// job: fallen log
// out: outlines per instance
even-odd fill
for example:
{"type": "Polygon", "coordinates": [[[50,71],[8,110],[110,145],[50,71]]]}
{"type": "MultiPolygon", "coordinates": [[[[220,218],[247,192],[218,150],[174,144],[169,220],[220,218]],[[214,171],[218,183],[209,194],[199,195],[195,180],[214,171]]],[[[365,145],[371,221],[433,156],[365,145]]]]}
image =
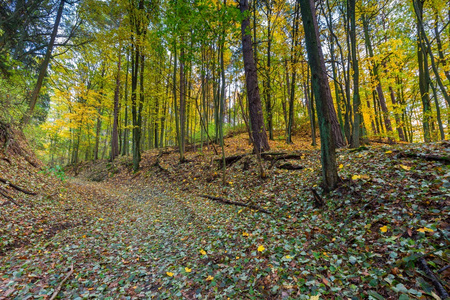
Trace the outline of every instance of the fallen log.
{"type": "Polygon", "coordinates": [[[292,159],[296,159],[297,160],[302,159],[302,155],[298,154],[292,154],[294,153],[289,154],[283,153],[278,154],[270,153],[272,154],[266,153],[261,153],[261,156],[264,160],[273,161],[292,159]]]}
{"type": "MultiPolygon", "coordinates": [[[[232,165],[236,162],[240,160],[242,158],[248,155],[249,154],[242,154],[240,155],[236,155],[225,157],[225,164],[227,167],[232,165]]],[[[215,159],[219,164],[218,170],[219,168],[220,170],[223,166],[223,159],[221,158],[217,159],[215,159]]]]}
{"type": "Polygon", "coordinates": [[[303,166],[298,165],[294,165],[290,163],[285,163],[276,167],[280,169],[293,170],[300,170],[304,168],[303,166]]]}
{"type": "Polygon", "coordinates": [[[30,195],[37,195],[37,193],[31,192],[23,189],[16,185],[15,185],[8,181],[2,178],[0,178],[0,182],[1,182],[8,185],[17,190],[23,193],[30,195]]]}
{"type": "Polygon", "coordinates": [[[445,289],[440,282],[429,268],[426,261],[422,256],[418,261],[419,265],[419,266],[422,270],[432,282],[436,289],[441,299],[445,299],[449,298],[449,295],[445,289]]]}
{"type": "Polygon", "coordinates": [[[400,156],[411,158],[417,158],[426,160],[431,161],[437,161],[442,162],[446,165],[450,164],[450,157],[446,156],[431,155],[423,154],[412,153],[408,152],[410,153],[400,153],[400,156]]]}
{"type": "Polygon", "coordinates": [[[206,195],[199,195],[199,197],[206,198],[211,200],[216,201],[223,204],[239,206],[244,207],[246,207],[253,210],[256,210],[263,213],[267,214],[271,214],[271,212],[269,211],[254,205],[244,203],[240,202],[237,202],[229,200],[223,198],[206,195]]]}

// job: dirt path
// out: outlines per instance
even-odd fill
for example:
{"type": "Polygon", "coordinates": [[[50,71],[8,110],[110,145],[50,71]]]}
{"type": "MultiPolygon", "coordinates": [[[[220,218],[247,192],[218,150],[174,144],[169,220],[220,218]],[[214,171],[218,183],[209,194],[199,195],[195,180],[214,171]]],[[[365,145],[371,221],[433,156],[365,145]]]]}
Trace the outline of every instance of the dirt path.
{"type": "Polygon", "coordinates": [[[228,215],[233,212],[235,208],[222,208],[216,204],[203,201],[201,205],[190,196],[166,191],[162,187],[146,185],[112,185],[104,183],[95,183],[73,180],[72,185],[76,188],[85,188],[94,190],[99,194],[110,199],[95,213],[99,217],[92,218],[90,222],[84,225],[60,231],[51,238],[39,244],[17,249],[15,257],[3,257],[1,263],[8,266],[0,282],[0,299],[27,299],[28,296],[41,295],[44,299],[50,296],[73,264],[75,272],[65,283],[60,294],[65,299],[112,299],[147,298],[151,296],[194,298],[195,288],[211,282],[210,274],[202,272],[199,267],[203,268],[210,262],[223,260],[224,249],[234,245],[223,243],[220,238],[225,233],[221,230],[216,231],[213,219],[221,214],[228,215]],[[206,254],[214,249],[215,254],[211,256],[206,254]],[[213,239],[213,245],[208,244],[213,239]]]}

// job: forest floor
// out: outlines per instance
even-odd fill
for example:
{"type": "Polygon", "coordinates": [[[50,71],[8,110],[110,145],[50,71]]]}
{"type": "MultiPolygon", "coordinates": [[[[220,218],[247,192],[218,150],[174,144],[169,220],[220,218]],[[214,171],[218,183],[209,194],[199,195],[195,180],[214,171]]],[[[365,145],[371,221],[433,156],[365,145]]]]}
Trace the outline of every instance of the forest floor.
{"type": "Polygon", "coordinates": [[[263,163],[267,178],[260,179],[257,161],[243,133],[226,140],[226,156],[244,155],[226,168],[225,185],[212,149],[187,153],[187,162],[180,164],[176,151],[149,151],[144,154],[140,173],[132,174],[129,157],[122,157],[113,162],[87,163],[72,169],[79,176],[63,180],[62,172],[41,171],[18,155],[0,156],[0,177],[38,195],[27,195],[1,182],[1,191],[14,200],[0,196],[0,299],[145,299],[149,298],[194,299],[318,299],[407,299],[440,299],[450,288],[449,250],[450,214],[450,142],[425,144],[395,145],[372,144],[355,150],[343,149],[338,151],[339,174],[343,180],[339,188],[327,195],[320,192],[320,151],[305,137],[296,137],[293,145],[286,146],[283,141],[271,141],[272,152],[282,152],[292,155],[281,160],[279,154],[266,155],[263,163]],[[252,205],[252,208],[226,204],[206,198],[201,195],[252,205]],[[288,164],[303,168],[296,170],[281,169],[288,164]],[[320,207],[316,204],[321,200],[326,203],[320,207]]]}

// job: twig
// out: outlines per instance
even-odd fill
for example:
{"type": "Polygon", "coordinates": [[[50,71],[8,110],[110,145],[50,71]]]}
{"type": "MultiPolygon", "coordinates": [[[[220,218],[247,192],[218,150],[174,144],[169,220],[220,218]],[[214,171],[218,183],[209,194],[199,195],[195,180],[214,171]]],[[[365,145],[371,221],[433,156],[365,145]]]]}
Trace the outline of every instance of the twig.
{"type": "Polygon", "coordinates": [[[238,202],[228,200],[223,198],[206,195],[199,195],[199,197],[205,198],[219,202],[224,204],[240,206],[249,208],[263,213],[270,214],[272,213],[269,211],[254,205],[238,202]]]}
{"type": "Polygon", "coordinates": [[[37,195],[37,193],[31,192],[23,189],[2,178],[0,178],[0,182],[1,182],[8,185],[21,192],[29,195],[37,195]]]}
{"type": "Polygon", "coordinates": [[[450,268],[450,265],[448,265],[444,267],[437,271],[439,273],[441,273],[450,268]]]}
{"type": "Polygon", "coordinates": [[[57,288],[52,295],[50,299],[50,300],[54,300],[57,296],[61,289],[63,285],[68,279],[72,274],[74,271],[73,264],[72,262],[71,268],[69,272],[66,276],[60,283],[57,288]]]}
{"type": "Polygon", "coordinates": [[[442,299],[446,299],[450,296],[440,282],[429,268],[425,259],[423,257],[419,259],[419,266],[425,273],[432,282],[436,289],[442,299]]]}

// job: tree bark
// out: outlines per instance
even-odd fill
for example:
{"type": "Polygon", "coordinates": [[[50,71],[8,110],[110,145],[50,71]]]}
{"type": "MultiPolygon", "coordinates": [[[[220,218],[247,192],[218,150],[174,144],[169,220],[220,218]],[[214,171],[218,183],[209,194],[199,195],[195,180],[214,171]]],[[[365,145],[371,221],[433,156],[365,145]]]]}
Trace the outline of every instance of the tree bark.
{"type": "Polygon", "coordinates": [[[423,12],[423,0],[413,0],[417,18],[417,43],[418,47],[417,52],[418,57],[419,73],[419,82],[420,94],[422,102],[423,110],[423,116],[422,123],[424,135],[424,142],[431,142],[430,122],[431,112],[431,107],[429,95],[429,83],[426,77],[425,69],[428,68],[427,57],[427,52],[424,46],[424,37],[421,28],[421,23],[423,12]]]}
{"type": "Polygon", "coordinates": [[[349,5],[350,23],[350,30],[351,52],[351,58],[353,69],[353,106],[354,120],[353,124],[352,133],[351,143],[350,147],[355,148],[360,146],[361,133],[362,119],[360,98],[359,89],[359,68],[357,56],[356,31],[356,0],[349,0],[348,5],[349,5]]]}
{"type": "Polygon", "coordinates": [[[249,17],[246,15],[249,9],[248,0],[240,0],[240,8],[241,14],[245,16],[242,20],[241,25],[242,41],[244,65],[247,91],[247,98],[249,102],[249,110],[252,132],[254,146],[254,150],[258,153],[261,151],[266,151],[270,149],[265,127],[258,84],[257,70],[253,55],[252,40],[248,30],[250,24],[249,17]]]}
{"type": "Polygon", "coordinates": [[[319,122],[320,135],[321,141],[321,154],[323,182],[324,190],[331,190],[337,187],[339,177],[337,173],[335,149],[335,140],[332,136],[332,125],[330,119],[329,107],[328,103],[332,102],[331,90],[329,86],[326,68],[320,42],[319,33],[316,15],[314,0],[299,0],[304,28],[307,52],[312,75],[312,81],[319,122]]]}
{"type": "Polygon", "coordinates": [[[119,104],[120,88],[120,83],[121,61],[121,52],[120,47],[119,45],[119,50],[117,68],[116,85],[114,95],[114,101],[113,122],[113,126],[111,140],[111,160],[114,160],[119,154],[118,131],[119,104]]]}

